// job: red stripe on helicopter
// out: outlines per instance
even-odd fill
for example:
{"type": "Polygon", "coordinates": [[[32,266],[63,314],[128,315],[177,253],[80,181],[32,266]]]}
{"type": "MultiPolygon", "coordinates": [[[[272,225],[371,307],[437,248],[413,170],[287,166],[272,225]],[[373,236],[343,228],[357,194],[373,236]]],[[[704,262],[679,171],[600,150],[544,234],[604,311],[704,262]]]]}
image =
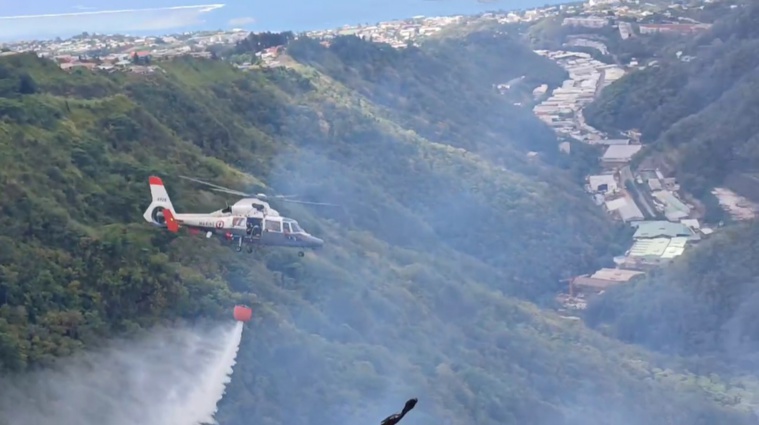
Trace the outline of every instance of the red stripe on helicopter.
{"type": "Polygon", "coordinates": [[[163,211],[167,228],[170,232],[174,233],[178,232],[179,228],[179,225],[170,210],[167,209],[163,210],[163,211]]]}
{"type": "Polygon", "coordinates": [[[162,179],[156,176],[150,176],[149,179],[149,184],[152,185],[163,186],[163,184],[162,179]]]}

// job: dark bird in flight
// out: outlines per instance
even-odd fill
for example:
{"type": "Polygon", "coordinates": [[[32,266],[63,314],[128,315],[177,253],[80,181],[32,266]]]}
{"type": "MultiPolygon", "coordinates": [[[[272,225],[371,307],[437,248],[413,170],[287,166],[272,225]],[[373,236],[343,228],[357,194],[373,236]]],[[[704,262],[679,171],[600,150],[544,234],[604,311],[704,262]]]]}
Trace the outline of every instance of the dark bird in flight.
{"type": "Polygon", "coordinates": [[[400,413],[395,413],[389,416],[382,421],[380,425],[395,425],[410,411],[414,408],[417,403],[417,398],[412,398],[406,402],[404,407],[400,413]]]}

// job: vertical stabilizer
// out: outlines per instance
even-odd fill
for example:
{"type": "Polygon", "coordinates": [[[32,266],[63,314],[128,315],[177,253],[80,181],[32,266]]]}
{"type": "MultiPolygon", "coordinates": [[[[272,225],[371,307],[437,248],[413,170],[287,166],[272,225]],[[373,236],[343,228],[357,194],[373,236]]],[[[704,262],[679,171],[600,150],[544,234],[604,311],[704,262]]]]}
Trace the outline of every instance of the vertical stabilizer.
{"type": "Polygon", "coordinates": [[[149,176],[149,183],[152,201],[143,216],[146,221],[153,224],[164,227],[166,226],[166,218],[164,215],[163,211],[167,210],[174,214],[176,214],[168,194],[161,178],[154,176],[149,176]]]}

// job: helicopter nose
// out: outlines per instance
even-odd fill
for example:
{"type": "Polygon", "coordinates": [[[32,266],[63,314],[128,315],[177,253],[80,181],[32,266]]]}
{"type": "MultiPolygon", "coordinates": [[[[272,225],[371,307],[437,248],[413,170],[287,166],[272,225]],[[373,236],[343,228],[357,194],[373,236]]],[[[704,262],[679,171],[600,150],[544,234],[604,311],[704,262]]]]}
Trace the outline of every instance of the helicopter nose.
{"type": "Polygon", "coordinates": [[[320,248],[324,245],[324,241],[322,239],[312,236],[309,239],[309,241],[310,245],[314,248],[320,248]]]}

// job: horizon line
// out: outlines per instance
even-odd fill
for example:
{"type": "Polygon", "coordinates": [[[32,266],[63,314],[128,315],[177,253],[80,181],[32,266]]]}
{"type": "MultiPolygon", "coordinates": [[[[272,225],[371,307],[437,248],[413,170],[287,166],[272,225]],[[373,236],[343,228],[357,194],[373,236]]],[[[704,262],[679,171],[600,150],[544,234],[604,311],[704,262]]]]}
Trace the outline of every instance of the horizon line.
{"type": "Polygon", "coordinates": [[[208,4],[204,5],[199,5],[177,6],[155,8],[133,9],[107,10],[79,12],[48,14],[30,15],[0,16],[0,20],[25,19],[56,17],[81,16],[103,14],[131,13],[136,12],[143,12],[167,10],[192,9],[206,8],[208,11],[224,7],[227,5],[225,4],[208,4]]]}

